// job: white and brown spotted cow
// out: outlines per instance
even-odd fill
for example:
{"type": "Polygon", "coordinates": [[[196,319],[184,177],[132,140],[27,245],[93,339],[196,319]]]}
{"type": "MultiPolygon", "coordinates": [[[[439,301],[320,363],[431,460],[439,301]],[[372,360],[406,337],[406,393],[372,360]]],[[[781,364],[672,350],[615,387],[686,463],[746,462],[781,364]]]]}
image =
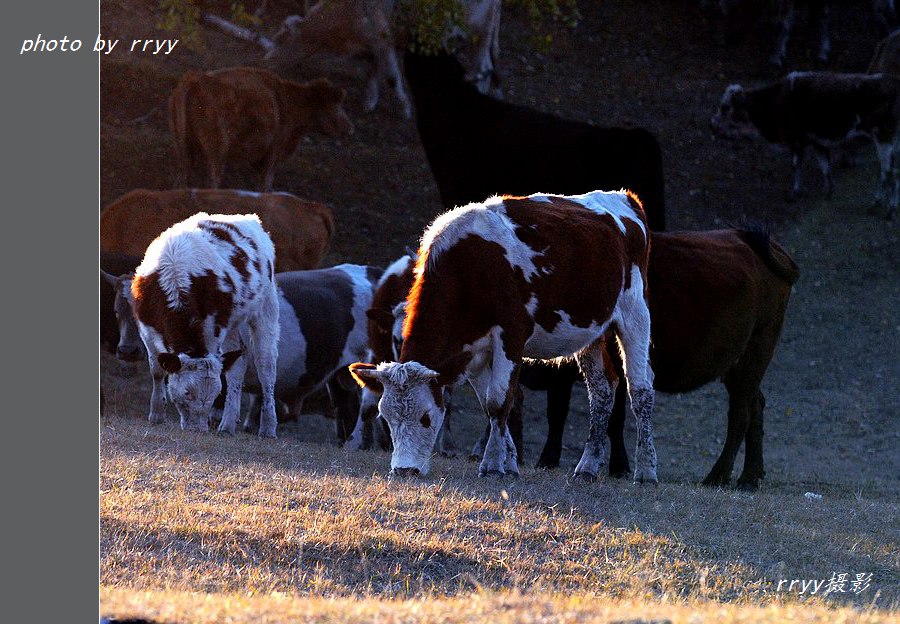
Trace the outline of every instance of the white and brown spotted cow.
{"type": "Polygon", "coordinates": [[[132,304],[141,337],[147,350],[153,383],[149,419],[153,424],[164,420],[167,394],[179,411],[182,429],[208,432],[210,411],[222,387],[221,374],[225,371],[228,388],[220,431],[234,433],[239,412],[246,361],[241,355],[244,349],[250,351],[261,381],[263,400],[260,436],[275,437],[276,425],[274,389],[279,329],[279,304],[274,278],[275,255],[273,243],[256,215],[213,215],[198,213],[166,230],[150,244],[131,284],[132,304]],[[246,326],[250,341],[243,341],[241,335],[246,326]]]}
{"type": "Polygon", "coordinates": [[[748,91],[737,84],[728,87],[721,98],[718,112],[712,117],[711,124],[717,134],[732,138],[760,135],[767,141],[784,145],[791,150],[794,179],[790,198],[799,196],[801,167],[807,147],[812,149],[824,178],[825,192],[830,195],[833,189],[831,174],[831,149],[848,138],[860,135],[869,136],[874,142],[879,159],[881,183],[875,202],[886,204],[888,219],[894,214],[899,200],[896,155],[900,126],[900,78],[884,74],[848,74],[828,72],[793,72],[773,84],[748,91]]]}
{"type": "Polygon", "coordinates": [[[646,217],[633,193],[597,191],[578,196],[532,195],[525,197],[496,197],[452,210],[437,218],[423,236],[417,259],[415,281],[409,295],[399,362],[355,363],[350,369],[361,383],[384,388],[378,409],[389,425],[393,444],[392,471],[397,474],[427,474],[433,446],[444,419],[443,388],[469,381],[490,419],[491,431],[478,474],[518,474],[516,447],[506,424],[523,358],[550,360],[574,356],[585,376],[589,392],[591,423],[586,448],[574,474],[594,480],[605,462],[606,432],[617,378],[605,355],[604,334],[613,326],[626,359],[626,376],[633,411],[638,423],[635,480],[655,482],[657,461],[652,435],[653,375],[649,363],[650,320],[645,293],[649,244],[646,217]]]}

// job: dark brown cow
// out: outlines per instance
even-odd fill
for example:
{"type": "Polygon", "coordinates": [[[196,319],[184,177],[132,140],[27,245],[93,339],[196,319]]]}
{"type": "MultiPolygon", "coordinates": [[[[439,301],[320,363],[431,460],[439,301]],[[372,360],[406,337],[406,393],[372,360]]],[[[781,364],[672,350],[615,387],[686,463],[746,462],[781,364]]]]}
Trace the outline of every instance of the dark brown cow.
{"type": "Polygon", "coordinates": [[[138,189],[119,197],[102,211],[100,217],[100,246],[102,250],[142,256],[151,242],[164,230],[198,212],[213,214],[257,214],[276,245],[276,271],[305,270],[318,268],[329,247],[334,231],[333,214],[327,206],[285,193],[258,193],[246,191],[207,189],[148,190],[138,189]]]}
{"type": "Polygon", "coordinates": [[[895,145],[900,127],[900,78],[884,74],[844,74],[828,72],[793,72],[773,84],[748,91],[736,84],[728,87],[721,99],[718,113],[712,119],[712,127],[718,134],[728,137],[752,136],[759,134],[769,142],[785,145],[791,150],[794,178],[790,198],[796,198],[800,192],[800,170],[807,147],[812,149],[823,175],[826,194],[833,191],[831,175],[831,149],[848,138],[859,135],[869,136],[874,141],[880,164],[881,182],[876,201],[888,205],[887,218],[893,215],[899,200],[895,158],[895,145]]]}
{"type": "MultiPolygon", "coordinates": [[[[763,232],[742,230],[722,230],[703,232],[653,233],[648,274],[652,336],[650,355],[656,391],[686,393],[721,378],[729,394],[727,435],[722,453],[703,484],[719,486],[729,483],[737,450],[746,441],[744,469],[736,484],[743,489],[755,489],[764,474],[762,441],[764,397],[759,387],[777,346],[792,285],[799,278],[799,270],[789,255],[763,232]]],[[[626,474],[629,463],[622,438],[625,413],[625,395],[618,391],[608,431],[611,444],[610,474],[626,474]]],[[[567,410],[548,411],[549,436],[541,457],[544,467],[558,466],[567,410]]],[[[615,350],[610,350],[610,357],[618,359],[615,350]]]]}
{"type": "Polygon", "coordinates": [[[396,474],[425,474],[429,471],[431,451],[444,419],[443,388],[469,380],[491,421],[491,432],[478,474],[518,474],[516,450],[506,420],[517,388],[518,370],[523,358],[546,360],[574,356],[586,378],[591,404],[591,426],[585,450],[575,475],[594,479],[605,460],[605,435],[617,378],[605,354],[604,335],[613,326],[626,357],[629,392],[638,427],[635,481],[656,481],[656,454],[652,438],[652,372],[649,366],[649,313],[646,301],[646,275],[649,240],[646,218],[637,198],[625,192],[594,192],[578,196],[531,195],[525,198],[496,197],[444,213],[425,231],[418,255],[415,281],[409,294],[400,361],[350,366],[358,380],[384,390],[378,408],[391,429],[393,446],[392,469],[396,474]]]}
{"type": "Polygon", "coordinates": [[[188,186],[195,168],[205,162],[206,181],[211,188],[219,188],[227,163],[234,161],[242,161],[254,166],[261,176],[260,191],[272,190],[275,164],[291,155],[304,135],[319,131],[330,136],[340,136],[352,133],[353,125],[342,106],[346,92],[322,78],[303,84],[283,79],[274,73],[260,68],[237,67],[202,73],[189,70],[182,78],[169,99],[170,123],[180,168],[175,186],[188,186]]]}

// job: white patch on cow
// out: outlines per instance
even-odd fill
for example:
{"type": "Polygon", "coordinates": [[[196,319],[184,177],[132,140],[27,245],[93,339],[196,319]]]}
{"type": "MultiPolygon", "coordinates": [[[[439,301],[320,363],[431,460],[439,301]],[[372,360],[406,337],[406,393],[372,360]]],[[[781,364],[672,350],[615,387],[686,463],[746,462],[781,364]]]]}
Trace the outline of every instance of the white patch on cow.
{"type": "Polygon", "coordinates": [[[235,193],[240,196],[251,197],[259,197],[261,194],[258,192],[248,190],[240,189],[235,189],[235,193]]]}
{"type": "Polygon", "coordinates": [[[345,273],[351,278],[354,298],[352,305],[353,327],[347,337],[341,357],[340,367],[342,367],[363,359],[368,349],[367,319],[366,312],[371,306],[375,286],[367,277],[367,267],[363,265],[341,264],[333,268],[345,273]]]}
{"type": "Polygon", "coordinates": [[[563,196],[558,197],[579,203],[588,209],[600,215],[606,214],[612,216],[622,233],[626,232],[623,220],[628,220],[639,226],[646,237],[646,229],[642,220],[635,211],[624,190],[616,191],[595,191],[579,195],[563,196]]]}
{"type": "Polygon", "coordinates": [[[583,327],[573,324],[570,315],[563,310],[556,311],[561,318],[552,332],[548,332],[536,322],[531,335],[525,343],[524,353],[525,357],[540,360],[548,360],[567,357],[581,350],[599,338],[606,330],[610,323],[610,319],[601,324],[593,322],[588,327],[583,327]]]}
{"type": "Polygon", "coordinates": [[[521,269],[527,282],[538,272],[534,260],[539,254],[524,244],[515,234],[516,226],[506,214],[501,197],[494,196],[481,203],[474,203],[452,210],[441,215],[429,226],[422,237],[421,248],[428,250],[428,263],[431,267],[440,254],[448,250],[465,238],[472,236],[499,244],[504,250],[506,259],[512,267],[521,269]]]}
{"type": "Polygon", "coordinates": [[[402,277],[416,260],[411,256],[405,255],[391,263],[385,270],[376,285],[376,289],[384,284],[391,276],[402,277]]]}

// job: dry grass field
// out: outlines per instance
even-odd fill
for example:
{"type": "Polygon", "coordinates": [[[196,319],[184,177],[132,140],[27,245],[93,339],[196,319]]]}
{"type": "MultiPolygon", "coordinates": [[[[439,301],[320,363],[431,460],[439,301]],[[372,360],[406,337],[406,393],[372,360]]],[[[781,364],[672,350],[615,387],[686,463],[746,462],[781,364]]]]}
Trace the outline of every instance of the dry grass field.
{"type": "MultiPolygon", "coordinates": [[[[388,454],[341,449],[335,442],[333,422],[314,413],[279,428],[279,440],[181,432],[172,411],[169,424],[148,425],[149,379],[146,363],[124,364],[101,352],[99,366],[108,411],[100,419],[100,614],[176,624],[235,622],[599,622],[900,622],[900,282],[900,227],[865,211],[876,173],[871,153],[862,153],[855,168],[836,171],[836,197],[822,201],[814,166],[809,171],[806,197],[795,205],[783,202],[789,175],[788,157],[759,143],[728,144],[712,139],[706,124],[723,86],[738,79],[751,83],[768,77],[763,31],[727,52],[713,43],[700,13],[668,1],[599,0],[581,3],[584,20],[576,32],[558,31],[555,52],[544,56],[528,48],[522,16],[504,13],[501,60],[508,75],[507,99],[599,123],[644,125],[658,134],[663,147],[671,229],[713,228],[750,216],[767,222],[801,267],[778,350],[766,377],[766,477],[757,493],[697,486],[716,459],[725,435],[726,392],[716,383],[688,395],[658,395],[655,418],[660,484],[654,487],[605,478],[591,485],[569,479],[586,434],[585,390],[576,388],[559,471],[533,470],[546,432],[543,395],[526,394],[526,455],[520,480],[477,479],[477,466],[460,458],[436,458],[431,475],[416,481],[390,479],[388,454]],[[845,589],[823,596],[827,579],[847,573],[845,589]],[[805,592],[790,580],[820,581],[816,596],[805,592]],[[869,586],[856,592],[851,582],[861,573],[869,586]]],[[[329,76],[349,89],[348,108],[358,132],[343,142],[311,138],[276,175],[276,188],[330,203],[335,211],[339,231],[326,263],[346,261],[385,264],[403,252],[441,208],[413,125],[398,116],[389,93],[374,115],[363,114],[358,71],[335,68],[329,76]]],[[[255,50],[216,33],[204,31],[205,48],[180,50],[167,59],[113,54],[101,62],[101,194],[104,204],[134,187],[167,188],[174,172],[165,117],[158,112],[131,124],[163,101],[183,70],[194,67],[223,67],[254,56],[255,50]]],[[[862,1],[838,4],[834,68],[860,69],[875,43],[862,1]]],[[[112,37],[171,36],[156,29],[153,3],[102,0],[101,31],[112,37]]],[[[484,423],[472,393],[461,389],[454,401],[454,434],[460,449],[470,448],[484,423]]],[[[807,69],[802,27],[788,63],[807,69]]],[[[272,21],[292,6],[285,0],[268,3],[272,21]]],[[[627,422],[626,445],[633,452],[633,425],[627,422]]],[[[210,3],[224,14],[229,3],[210,3]]]]}

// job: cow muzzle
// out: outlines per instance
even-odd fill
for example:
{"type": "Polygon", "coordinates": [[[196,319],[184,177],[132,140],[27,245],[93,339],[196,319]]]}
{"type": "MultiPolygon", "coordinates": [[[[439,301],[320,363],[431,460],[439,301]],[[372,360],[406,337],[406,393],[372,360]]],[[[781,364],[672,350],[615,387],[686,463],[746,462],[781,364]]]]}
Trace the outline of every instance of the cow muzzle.
{"type": "Polygon", "coordinates": [[[419,469],[414,467],[399,467],[391,470],[391,474],[398,477],[405,478],[415,477],[419,477],[421,473],[419,469]]]}

